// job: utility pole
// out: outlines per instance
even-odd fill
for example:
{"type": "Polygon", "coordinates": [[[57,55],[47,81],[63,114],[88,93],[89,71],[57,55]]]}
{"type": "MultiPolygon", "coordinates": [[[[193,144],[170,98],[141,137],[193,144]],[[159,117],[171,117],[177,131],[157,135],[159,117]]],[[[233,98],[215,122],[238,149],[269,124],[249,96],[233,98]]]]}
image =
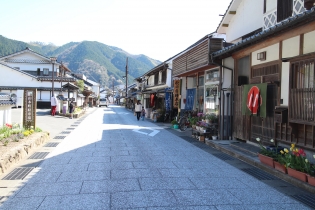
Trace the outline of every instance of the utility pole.
{"type": "Polygon", "coordinates": [[[125,75],[126,79],[125,77],[126,81],[126,93],[125,97],[126,99],[125,103],[126,109],[127,107],[127,89],[128,81],[127,83],[128,79],[128,56],[126,59],[126,70],[125,75]]]}

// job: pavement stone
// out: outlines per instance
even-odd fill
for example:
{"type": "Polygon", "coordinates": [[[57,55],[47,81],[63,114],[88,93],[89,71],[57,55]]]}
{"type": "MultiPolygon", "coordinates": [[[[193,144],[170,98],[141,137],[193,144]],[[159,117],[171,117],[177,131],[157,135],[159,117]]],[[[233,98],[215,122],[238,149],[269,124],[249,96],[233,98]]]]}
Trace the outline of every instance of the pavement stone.
{"type": "MultiPolygon", "coordinates": [[[[278,177],[268,180],[260,180],[247,173],[248,169],[259,170],[252,165],[259,166],[258,158],[248,155],[237,153],[237,148],[229,146],[235,141],[212,141],[210,145],[203,143],[191,138],[191,131],[181,131],[170,129],[170,125],[165,123],[154,123],[148,119],[138,122],[131,112],[122,107],[111,105],[107,108],[94,108],[90,110],[83,120],[70,120],[62,117],[40,116],[38,122],[43,123],[43,127],[51,130],[52,142],[60,143],[54,148],[41,148],[51,153],[23,180],[0,180],[0,209],[289,209],[312,209],[308,206],[292,197],[296,195],[313,195],[282,180],[278,177]],[[76,127],[63,139],[52,139],[71,127],[76,127]]],[[[26,165],[31,162],[26,161],[20,165],[26,165]]]]}

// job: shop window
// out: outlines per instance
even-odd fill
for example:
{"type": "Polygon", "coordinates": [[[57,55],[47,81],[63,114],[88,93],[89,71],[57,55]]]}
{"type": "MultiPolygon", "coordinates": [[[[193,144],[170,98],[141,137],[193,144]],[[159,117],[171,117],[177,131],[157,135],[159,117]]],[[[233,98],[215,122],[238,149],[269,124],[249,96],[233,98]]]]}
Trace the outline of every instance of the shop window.
{"type": "Polygon", "coordinates": [[[213,81],[219,81],[219,69],[214,69],[216,70],[211,70],[206,72],[206,82],[213,81]]]}

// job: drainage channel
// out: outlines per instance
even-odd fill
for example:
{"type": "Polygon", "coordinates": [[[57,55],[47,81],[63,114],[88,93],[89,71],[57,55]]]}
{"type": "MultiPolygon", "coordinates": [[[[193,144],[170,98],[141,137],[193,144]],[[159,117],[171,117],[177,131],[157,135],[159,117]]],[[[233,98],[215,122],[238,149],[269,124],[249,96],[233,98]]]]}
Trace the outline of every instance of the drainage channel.
{"type": "Polygon", "coordinates": [[[43,159],[50,153],[48,152],[35,152],[35,153],[31,155],[28,159],[43,159]]]}
{"type": "Polygon", "coordinates": [[[3,176],[2,180],[22,180],[35,168],[33,167],[23,167],[21,168],[17,168],[12,171],[4,177],[3,176]]]}

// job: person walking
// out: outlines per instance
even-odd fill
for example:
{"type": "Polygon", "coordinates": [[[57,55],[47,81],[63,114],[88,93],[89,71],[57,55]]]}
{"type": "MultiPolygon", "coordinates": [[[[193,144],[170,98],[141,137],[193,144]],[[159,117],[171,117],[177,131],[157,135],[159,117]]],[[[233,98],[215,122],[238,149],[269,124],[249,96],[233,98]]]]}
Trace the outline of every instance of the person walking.
{"type": "Polygon", "coordinates": [[[51,115],[54,116],[55,116],[56,110],[58,104],[58,100],[55,94],[51,97],[51,115]]]}
{"type": "Polygon", "coordinates": [[[143,122],[144,120],[146,111],[145,113],[145,110],[143,106],[142,105],[141,118],[143,122]]]}
{"type": "Polygon", "coordinates": [[[70,119],[73,119],[73,114],[75,107],[74,103],[71,99],[69,106],[70,119]]]}
{"type": "Polygon", "coordinates": [[[140,100],[138,100],[135,106],[135,111],[137,118],[138,122],[139,121],[142,109],[142,103],[141,105],[140,100]]]}

